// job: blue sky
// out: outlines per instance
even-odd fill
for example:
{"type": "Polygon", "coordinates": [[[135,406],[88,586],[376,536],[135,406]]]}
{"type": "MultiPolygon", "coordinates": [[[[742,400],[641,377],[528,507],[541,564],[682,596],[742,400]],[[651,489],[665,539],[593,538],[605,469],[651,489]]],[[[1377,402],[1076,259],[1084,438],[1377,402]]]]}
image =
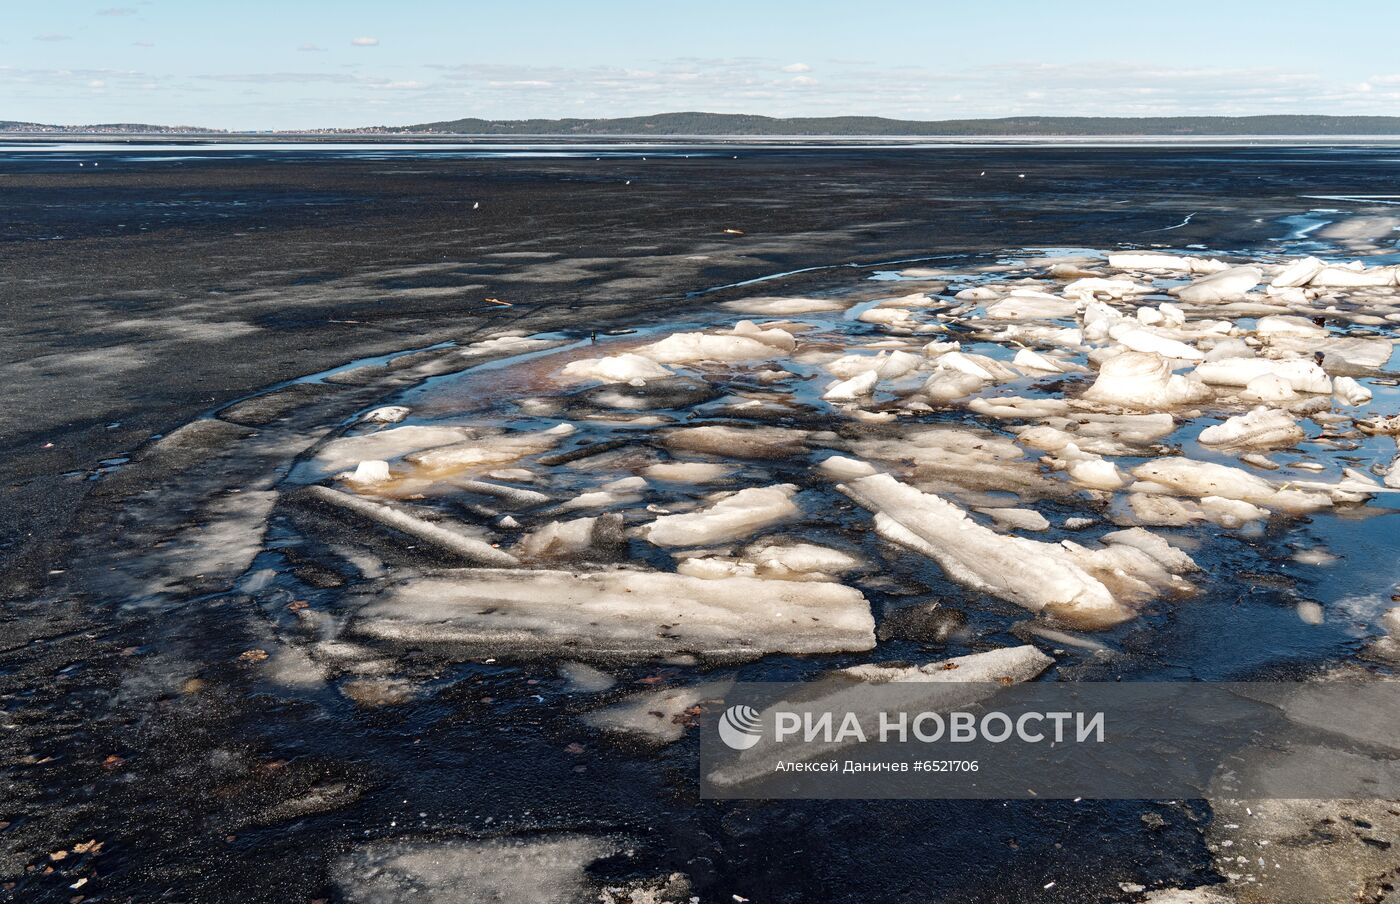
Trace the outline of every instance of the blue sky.
{"type": "Polygon", "coordinates": [[[925,119],[1019,115],[1154,115],[1279,113],[1400,114],[1400,56],[1391,49],[1400,27],[1400,3],[1224,0],[1146,4],[1125,2],[951,2],[731,0],[688,2],[613,0],[496,0],[489,2],[318,0],[95,0],[0,0],[0,119],[69,123],[135,121],[248,129],[402,124],[467,116],[494,118],[630,115],[692,109],[784,115],[866,114],[925,119]]]}

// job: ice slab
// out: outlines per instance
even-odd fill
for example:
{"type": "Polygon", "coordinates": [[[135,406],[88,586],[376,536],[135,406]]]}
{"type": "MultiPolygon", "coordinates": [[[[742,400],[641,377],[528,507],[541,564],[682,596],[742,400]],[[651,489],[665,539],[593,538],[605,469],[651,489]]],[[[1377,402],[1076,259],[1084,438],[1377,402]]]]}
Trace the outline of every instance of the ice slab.
{"type": "Polygon", "coordinates": [[[1261,448],[1281,448],[1294,445],[1304,439],[1306,434],[1289,413],[1279,409],[1260,406],[1245,414],[1231,417],[1224,422],[1204,429],[1199,436],[1200,443],[1208,445],[1261,448]]]}
{"type": "Polygon", "coordinates": [[[493,656],[537,656],[600,657],[634,660],[685,653],[724,659],[752,659],[770,652],[823,653],[866,650],[874,646],[873,622],[868,603],[858,590],[835,583],[797,583],[746,578],[707,580],[677,574],[626,569],[591,573],[559,570],[463,569],[435,572],[392,584],[370,597],[353,618],[350,630],[355,635],[406,644],[435,644],[493,656]]]}
{"type": "Polygon", "coordinates": [[[753,487],[741,490],[697,511],[660,517],[642,528],[643,535],[653,544],[666,547],[682,547],[721,543],[747,536],[759,530],[797,517],[801,511],[792,500],[798,488],[790,483],[767,487],[753,487]]]}
{"type": "Polygon", "coordinates": [[[884,537],[934,558],[951,580],[1015,603],[1035,612],[1045,612],[1082,625],[1104,626],[1130,619],[1132,611],[1117,601],[1102,581],[1089,574],[1062,545],[1000,534],[971,520],[963,509],[934,494],[923,493],[884,474],[854,480],[842,487],[855,501],[875,513],[876,530],[884,537]]]}
{"type": "Polygon", "coordinates": [[[561,376],[567,379],[586,379],[609,383],[630,383],[664,378],[674,375],[671,370],[648,357],[632,353],[626,353],[614,356],[576,360],[568,363],[561,371],[561,376]]]}

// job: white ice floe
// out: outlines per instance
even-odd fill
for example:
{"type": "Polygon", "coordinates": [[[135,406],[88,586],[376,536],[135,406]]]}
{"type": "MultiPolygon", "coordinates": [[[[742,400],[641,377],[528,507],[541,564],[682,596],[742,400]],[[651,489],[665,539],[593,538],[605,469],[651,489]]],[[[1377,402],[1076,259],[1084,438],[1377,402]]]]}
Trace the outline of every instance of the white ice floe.
{"type": "Polygon", "coordinates": [[[1340,376],[1333,379],[1333,389],[1334,397],[1343,404],[1354,406],[1365,404],[1371,400],[1373,396],[1371,391],[1351,377],[1340,376]]]}
{"type": "Polygon", "coordinates": [[[703,462],[669,461],[650,465],[641,472],[650,479],[666,482],[706,483],[725,478],[735,471],[734,466],[719,463],[703,462]]]}
{"type": "Polygon", "coordinates": [[[707,361],[730,362],[770,359],[781,354],[780,350],[774,346],[746,336],[709,334],[698,332],[672,334],[663,340],[636,348],[634,353],[663,364],[687,364],[707,361]]]}
{"type": "Polygon", "coordinates": [[[633,504],[641,501],[641,492],[647,488],[647,481],[638,475],[606,483],[596,490],[580,494],[560,505],[558,510],[563,511],[592,508],[599,508],[633,504]]]}
{"type": "Polygon", "coordinates": [[[1049,521],[1040,513],[1032,509],[1000,507],[1002,508],[981,508],[976,510],[992,518],[998,526],[1010,529],[1031,531],[1036,532],[1049,529],[1049,521]]]}
{"type": "Polygon", "coordinates": [[[643,386],[646,381],[665,378],[674,375],[670,369],[649,358],[638,354],[626,353],[620,355],[571,361],[561,370],[563,378],[593,380],[609,383],[626,383],[643,386]]]}
{"type": "Polygon", "coordinates": [[[791,332],[777,327],[761,327],[749,320],[743,320],[738,323],[728,334],[752,339],[784,352],[792,352],[796,346],[796,339],[791,332]]]}
{"type": "Polygon", "coordinates": [[[761,541],[751,545],[738,557],[715,554],[691,555],[679,554],[678,573],[706,579],[724,579],[737,576],[790,581],[835,581],[843,573],[860,566],[860,560],[841,551],[809,543],[778,542],[774,543],[761,541]]]}
{"type": "Polygon", "coordinates": [[[403,406],[382,406],[368,412],[362,416],[361,421],[372,423],[397,423],[405,419],[411,412],[410,408],[403,406]]]}
{"type": "Polygon", "coordinates": [[[950,372],[968,375],[987,382],[1002,382],[1016,379],[1022,375],[1012,367],[985,355],[965,353],[958,351],[945,354],[937,358],[934,367],[940,373],[950,372]]]}
{"type": "Polygon", "coordinates": [[[873,372],[881,379],[897,379],[917,369],[924,363],[920,356],[899,350],[881,352],[874,356],[854,354],[842,356],[825,364],[823,368],[844,381],[868,372],[873,372]]]}
{"type": "Polygon", "coordinates": [[[998,320],[1047,320],[1070,319],[1076,316],[1081,302],[1074,299],[1045,295],[1029,296],[1018,296],[1012,295],[986,308],[987,317],[998,320]]]}
{"type": "Polygon", "coordinates": [[[1305,286],[1320,272],[1325,268],[1326,264],[1317,258],[1313,257],[1306,257],[1288,264],[1273,277],[1269,285],[1276,288],[1292,288],[1305,286]]]}
{"type": "Polygon", "coordinates": [[[571,425],[562,424],[548,430],[533,432],[497,433],[478,437],[471,440],[411,453],[404,457],[426,476],[450,474],[473,468],[506,464],[527,456],[551,450],[563,438],[574,431],[571,425]]]}
{"type": "Polygon", "coordinates": [[[907,309],[899,308],[884,308],[876,307],[862,312],[857,318],[860,322],[881,325],[912,328],[918,324],[913,316],[913,312],[907,309]]]}
{"type": "Polygon", "coordinates": [[[669,547],[683,547],[726,542],[749,535],[761,529],[795,518],[801,511],[792,500],[798,488],[790,483],[765,487],[751,487],[727,496],[700,510],[661,517],[643,527],[643,535],[654,545],[669,547]]]}
{"type": "Polygon", "coordinates": [[[1305,433],[1289,413],[1279,409],[1260,406],[1243,415],[1233,416],[1220,424],[1205,428],[1199,436],[1200,442],[1207,445],[1264,448],[1280,448],[1292,446],[1305,438],[1305,433]]]}
{"type": "Polygon", "coordinates": [[[391,475],[388,463],[382,460],[368,460],[359,462],[355,470],[343,478],[349,482],[359,484],[371,484],[391,480],[391,475]]]}
{"type": "Polygon", "coordinates": [[[868,370],[849,379],[837,382],[828,387],[821,397],[826,401],[851,401],[868,396],[872,393],[879,381],[879,374],[873,370],[868,370]]]}
{"type": "Polygon", "coordinates": [[[1370,287],[1383,287],[1396,285],[1399,268],[1393,266],[1389,267],[1366,268],[1360,263],[1348,266],[1330,266],[1323,269],[1313,276],[1308,285],[1315,287],[1336,288],[1370,287]]]}
{"type": "Polygon", "coordinates": [[[1065,286],[1063,290],[1065,296],[1069,298],[1091,298],[1097,296],[1104,296],[1115,299],[1121,299],[1141,294],[1147,294],[1153,291],[1152,287],[1139,284],[1130,280],[1090,277],[1077,280],[1065,286]]]}
{"type": "Polygon", "coordinates": [[[1131,609],[1120,603],[1100,580],[1087,572],[1066,546],[1000,534],[972,521],[961,508],[934,494],[923,493],[884,474],[854,480],[842,487],[855,501],[875,513],[875,529],[886,538],[929,556],[955,581],[1002,598],[1036,612],[1043,612],[1082,624],[1100,626],[1111,625],[1131,617],[1131,609]]]}
{"type": "Polygon", "coordinates": [[[963,398],[984,388],[988,381],[981,377],[971,374],[954,371],[947,371],[934,374],[924,385],[922,391],[930,400],[941,402],[948,402],[963,398]]]}
{"type": "Polygon", "coordinates": [[[1086,370],[1082,365],[1048,356],[1035,352],[1028,348],[1021,348],[1014,357],[1012,363],[1015,367],[1025,371],[1043,371],[1049,373],[1065,373],[1082,372],[1086,370]]]}
{"type": "Polygon", "coordinates": [[[356,613],[349,630],[358,636],[411,644],[433,644],[498,656],[567,655],[573,657],[643,659],[684,653],[726,659],[751,659],[767,653],[827,653],[865,650],[874,647],[873,619],[867,602],[858,590],[835,583],[798,583],[747,578],[706,580],[678,574],[624,569],[587,573],[555,570],[459,569],[431,573],[390,585],[369,598],[356,613]]]}
{"type": "Polygon", "coordinates": [[[1254,289],[1263,279],[1263,272],[1259,267],[1246,266],[1226,269],[1187,285],[1170,290],[1171,294],[1176,295],[1181,301],[1193,304],[1204,304],[1235,300],[1254,289]]]}
{"type": "Polygon", "coordinates": [[[1332,506],[1332,499],[1328,494],[1278,486],[1263,478],[1235,467],[1180,457],[1155,459],[1133,469],[1132,474],[1139,482],[1129,488],[1135,493],[1151,493],[1200,497],[1215,497],[1246,502],[1274,511],[1301,514],[1332,506]]]}
{"type": "Polygon", "coordinates": [[[1173,272],[1200,273],[1212,273],[1227,269],[1228,265],[1217,260],[1149,252],[1118,252],[1109,255],[1109,266],[1115,269],[1128,270],[1153,270],[1173,272]]]}
{"type": "Polygon", "coordinates": [[[1328,334],[1309,337],[1277,334],[1268,337],[1266,353],[1272,357],[1312,356],[1319,352],[1323,354],[1325,368],[1335,372],[1340,366],[1362,370],[1378,369],[1385,366],[1394,352],[1394,345],[1390,339],[1370,339],[1358,337],[1342,337],[1328,334]]]}
{"type": "Polygon", "coordinates": [[[847,480],[871,475],[876,473],[876,469],[866,462],[838,455],[834,455],[820,462],[818,469],[827,476],[840,480],[847,480]]]}
{"type": "Polygon", "coordinates": [[[1290,401],[1299,397],[1290,382],[1273,373],[1266,373],[1251,380],[1247,383],[1242,395],[1247,398],[1268,402],[1290,401]]]}
{"type": "Polygon", "coordinates": [[[561,522],[553,521],[541,528],[524,535],[514,548],[514,553],[527,560],[569,558],[616,549],[625,543],[622,515],[610,512],[600,516],[561,522]]]}
{"type": "Polygon", "coordinates": [[[1204,354],[1193,346],[1146,328],[1135,327],[1126,324],[1109,329],[1109,336],[1125,348],[1136,352],[1157,354],[1166,358],[1198,361],[1204,359],[1204,354]]]}
{"type": "Polygon", "coordinates": [[[390,460],[421,450],[458,443],[477,435],[478,431],[463,427],[447,426],[411,425],[391,428],[361,435],[337,438],[326,443],[315,452],[314,462],[326,471],[336,471],[355,466],[362,460],[390,460]]]}
{"type": "Polygon", "coordinates": [[[1086,458],[1071,462],[1067,469],[1069,476],[1077,483],[1092,489],[1111,491],[1121,488],[1126,481],[1119,469],[1111,462],[1101,458],[1086,458]]]}
{"type": "Polygon", "coordinates": [[[768,316],[788,316],[804,314],[843,311],[850,306],[851,302],[833,299],[794,297],[769,297],[765,296],[726,302],[719,306],[738,313],[768,316]]]}
{"type": "Polygon", "coordinates": [[[842,551],[810,543],[793,542],[789,543],[757,543],[745,550],[743,557],[757,564],[759,576],[782,577],[817,574],[833,577],[860,566],[860,560],[842,551]]]}
{"type": "Polygon", "coordinates": [[[803,454],[809,433],[798,429],[778,427],[733,427],[721,425],[708,425],[678,429],[666,433],[661,442],[669,449],[742,458],[787,458],[803,454]]]}
{"type": "Polygon", "coordinates": [[[1201,382],[1180,374],[1173,373],[1171,363],[1159,355],[1146,352],[1126,352],[1103,362],[1095,382],[1084,394],[1084,398],[1092,401],[1139,408],[1154,408],[1171,407],[1196,403],[1210,397],[1211,390],[1201,382]]]}
{"type": "Polygon", "coordinates": [[[1206,384],[1226,386],[1250,386],[1253,381],[1265,375],[1274,375],[1286,382],[1294,391],[1319,394],[1330,394],[1332,390],[1331,381],[1325,371],[1311,360],[1303,359],[1226,358],[1222,360],[1201,362],[1193,371],[1195,377],[1206,384]]]}
{"type": "Polygon", "coordinates": [[[1287,315],[1270,315],[1257,319],[1255,329],[1256,333],[1261,336],[1296,336],[1316,338],[1328,335],[1326,328],[1317,325],[1307,318],[1287,315]]]}

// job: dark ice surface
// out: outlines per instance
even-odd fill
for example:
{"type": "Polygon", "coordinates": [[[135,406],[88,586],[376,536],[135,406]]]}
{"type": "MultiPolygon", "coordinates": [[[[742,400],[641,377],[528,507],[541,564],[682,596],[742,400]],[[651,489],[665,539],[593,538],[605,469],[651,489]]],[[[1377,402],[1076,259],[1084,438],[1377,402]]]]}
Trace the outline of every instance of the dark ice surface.
{"type": "MultiPolygon", "coordinates": [[[[684,871],[704,901],[1090,901],[1119,899],[1119,882],[1197,885],[1215,878],[1200,829],[1211,817],[1204,802],[699,802],[690,743],[655,750],[611,741],[582,727],[579,704],[551,664],[419,662],[429,692],[409,705],[365,708],[328,689],[291,693],[262,679],[239,655],[262,646],[285,613],[262,610],[239,557],[240,535],[198,536],[206,505],[260,525],[297,442],[432,375],[443,355],[487,329],[587,332],[703,314],[717,302],[759,293],[803,294],[858,280],[897,261],[978,259],[1024,249],[1162,247],[1246,254],[1329,251],[1311,239],[1320,224],[1357,216],[1393,216],[1400,151],[1384,147],[1192,147],[734,148],[712,145],[549,155],[405,150],[12,149],[0,144],[0,363],[5,391],[0,409],[0,900],[299,901],[341,898],[331,867],[357,843],[379,839],[455,839],[574,832],[624,838],[634,854],[598,864],[608,881],[684,871]],[[227,548],[228,562],[191,549],[227,548]]],[[[1300,641],[1285,581],[1242,545],[1231,566],[1242,576],[1234,607],[1184,607],[1165,624],[1129,627],[1114,641],[1141,655],[1155,678],[1239,678],[1301,675],[1349,653],[1353,638],[1300,641]]],[[[316,561],[296,561],[294,512],[276,524],[252,570],[293,567],[308,588],[345,580],[316,561]]],[[[1364,522],[1316,528],[1326,545],[1356,549],[1354,568],[1393,568],[1393,548],[1368,542],[1364,522]]],[[[648,686],[659,666],[619,670],[621,691],[648,686]]],[[[752,677],[800,675],[801,664],[776,658],[752,677]]]]}

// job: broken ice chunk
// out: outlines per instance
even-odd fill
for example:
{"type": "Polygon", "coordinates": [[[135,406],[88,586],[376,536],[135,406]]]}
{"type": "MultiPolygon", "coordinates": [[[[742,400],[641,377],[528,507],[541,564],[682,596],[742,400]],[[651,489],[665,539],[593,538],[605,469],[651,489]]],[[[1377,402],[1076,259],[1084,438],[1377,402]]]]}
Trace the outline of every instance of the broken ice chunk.
{"type": "Polygon", "coordinates": [[[742,320],[728,334],[746,337],[789,353],[796,348],[796,341],[792,333],[780,328],[772,327],[765,329],[758,326],[751,320],[742,320]]]}
{"type": "Polygon", "coordinates": [[[561,372],[562,377],[576,379],[589,379],[607,383],[630,383],[664,378],[674,375],[671,370],[647,357],[638,354],[626,353],[620,355],[589,359],[576,360],[568,363],[561,372]]]}
{"type": "Polygon", "coordinates": [[[851,302],[834,299],[806,298],[802,297],[757,297],[721,303],[720,306],[734,312],[768,316],[787,316],[803,314],[842,311],[850,306],[851,302]]]}
{"type": "Polygon", "coordinates": [[[697,511],[661,517],[643,528],[643,534],[652,544],[669,547],[694,546],[725,542],[751,534],[756,531],[795,517],[801,512],[792,500],[798,489],[794,484],[784,484],[766,487],[753,487],[741,490],[697,511]]]}
{"type": "Polygon", "coordinates": [[[522,537],[514,549],[516,553],[526,559],[553,559],[612,553],[625,544],[622,514],[610,513],[595,517],[562,522],[554,520],[545,526],[522,537]]]}
{"type": "Polygon", "coordinates": [[[1044,516],[1033,509],[1011,508],[982,508],[976,510],[993,518],[997,525],[1006,528],[1039,532],[1049,529],[1050,524],[1044,516]]]}
{"type": "Polygon", "coordinates": [[[879,380],[879,376],[875,370],[868,370],[852,378],[835,383],[823,393],[822,398],[828,401],[852,401],[869,395],[874,389],[879,380]]]}
{"type": "Polygon", "coordinates": [[[1235,467],[1183,458],[1159,458],[1140,465],[1131,474],[1144,484],[1132,486],[1133,492],[1152,492],[1201,497],[1213,496],[1247,502],[1269,509],[1291,513],[1304,513],[1331,506],[1332,501],[1329,495],[1278,487],[1263,478],[1235,467]]]}
{"type": "Polygon", "coordinates": [[[820,463],[817,468],[827,475],[836,479],[847,480],[871,475],[876,473],[876,469],[869,463],[834,454],[820,463]]]}
{"type": "Polygon", "coordinates": [[[1288,382],[1294,391],[1321,394],[1330,394],[1332,390],[1331,382],[1324,370],[1311,360],[1296,358],[1283,360],[1254,358],[1228,358],[1223,360],[1203,362],[1195,367],[1194,374],[1198,379],[1207,384],[1231,386],[1247,386],[1255,379],[1270,373],[1288,382]]]}
{"type": "Polygon", "coordinates": [[[705,483],[721,479],[733,473],[735,469],[732,465],[704,462],[669,461],[653,464],[644,469],[643,473],[650,479],[669,482],[705,483]]]}
{"type": "Polygon", "coordinates": [[[1083,395],[1088,400],[1141,408],[1168,407],[1198,402],[1212,395],[1210,389],[1198,381],[1172,372],[1170,361],[1156,354],[1141,352],[1125,352],[1104,362],[1095,383],[1083,395]]]}
{"type": "Polygon", "coordinates": [[[707,580],[677,574],[626,569],[589,573],[549,570],[463,569],[436,572],[390,585],[369,598],[353,618],[349,631],[359,636],[419,645],[428,644],[498,656],[570,655],[601,658],[642,659],[684,653],[727,659],[753,659],[770,652],[823,653],[866,650],[874,647],[874,624],[867,601],[858,590],[835,583],[802,584],[746,578],[707,580]]]}
{"type": "Polygon", "coordinates": [[[719,425],[709,425],[674,430],[666,433],[661,440],[668,449],[707,453],[729,457],[786,459],[804,454],[807,432],[791,428],[765,427],[742,428],[719,425]]]}
{"type": "Polygon", "coordinates": [[[389,460],[422,450],[463,442],[479,434],[467,427],[412,425],[392,428],[371,433],[334,439],[326,443],[316,451],[314,462],[328,473],[356,465],[363,460],[389,460]]]}
{"type": "Polygon", "coordinates": [[[734,335],[716,335],[697,332],[674,334],[660,341],[639,347],[635,350],[637,354],[664,364],[685,364],[706,361],[729,362],[766,359],[778,356],[782,352],[773,346],[750,337],[734,335]]]}
{"type": "Polygon", "coordinates": [[[375,423],[397,423],[403,420],[409,415],[411,410],[404,406],[383,406],[372,410],[363,415],[361,421],[375,423]]]}
{"type": "Polygon", "coordinates": [[[1354,406],[1365,404],[1372,399],[1372,392],[1352,378],[1345,376],[1338,376],[1333,381],[1333,390],[1335,398],[1344,404],[1354,406]]]}
{"type": "Polygon", "coordinates": [[[1170,293],[1188,303],[1194,304],[1211,303],[1234,300],[1241,297],[1253,289],[1262,281],[1263,273],[1259,267],[1246,266],[1227,269],[1193,282],[1189,285],[1171,289],[1170,293]]]}
{"type": "Polygon", "coordinates": [[[961,508],[936,495],[921,492],[886,475],[880,474],[853,481],[842,487],[856,502],[876,513],[875,527],[882,536],[929,556],[941,566],[950,579],[1018,604],[1034,612],[1042,611],[1088,626],[1108,626],[1131,618],[1132,612],[1118,602],[1100,580],[1086,572],[1063,546],[997,533],[972,521],[961,508]]]}
{"type": "Polygon", "coordinates": [[[1237,447],[1280,448],[1293,445],[1305,438],[1305,433],[1288,412],[1260,405],[1244,415],[1230,417],[1225,422],[1204,429],[1198,437],[1202,444],[1237,447]]]}
{"type": "Polygon", "coordinates": [[[920,357],[901,350],[896,350],[891,352],[883,351],[874,356],[853,354],[843,356],[824,365],[825,369],[840,379],[847,380],[867,372],[874,372],[882,379],[895,379],[915,370],[923,363],[920,357]]]}
{"type": "Polygon", "coordinates": [[[1109,255],[1109,266],[1115,269],[1132,270],[1154,270],[1174,272],[1203,273],[1210,273],[1228,269],[1228,265],[1217,260],[1149,252],[1118,252],[1109,255]]]}
{"type": "Polygon", "coordinates": [[[367,460],[359,462],[354,472],[346,475],[345,479],[349,482],[360,484],[378,483],[390,480],[391,476],[387,462],[380,460],[367,460]]]}
{"type": "Polygon", "coordinates": [[[1289,288],[1305,286],[1326,266],[1324,262],[1315,257],[1305,257],[1286,266],[1270,281],[1270,286],[1280,288],[1289,288]]]}

